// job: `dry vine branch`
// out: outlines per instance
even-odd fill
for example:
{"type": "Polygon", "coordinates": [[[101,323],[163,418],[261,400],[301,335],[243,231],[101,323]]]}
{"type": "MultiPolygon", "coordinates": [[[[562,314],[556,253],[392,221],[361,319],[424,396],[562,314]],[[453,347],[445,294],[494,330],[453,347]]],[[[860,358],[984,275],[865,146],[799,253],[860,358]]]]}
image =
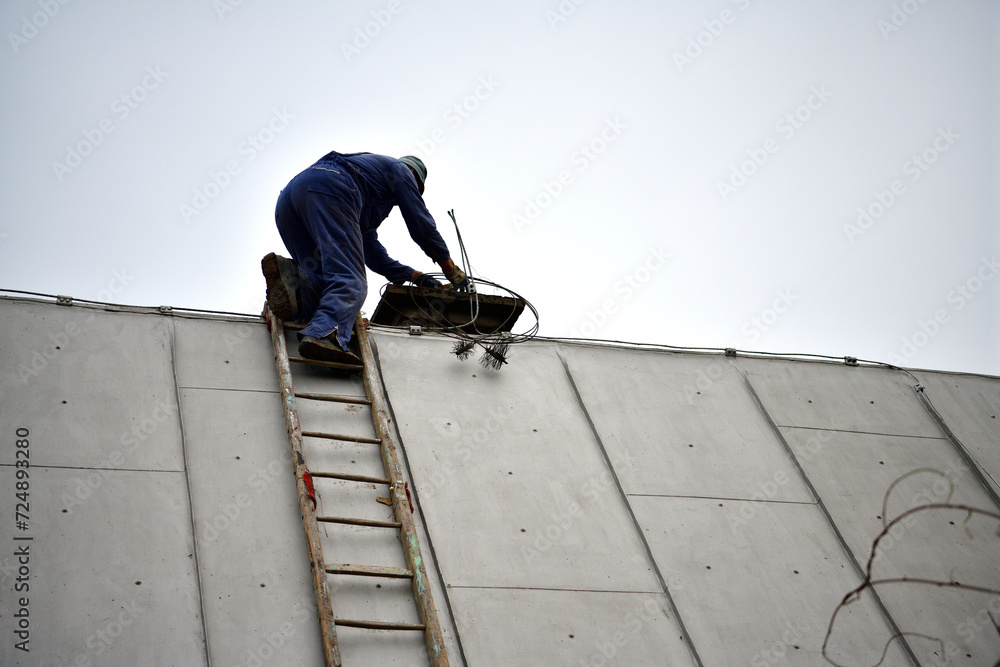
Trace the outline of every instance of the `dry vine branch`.
{"type": "MultiPolygon", "coordinates": [[[[865,570],[865,577],[860,585],[845,595],[832,614],[822,647],[822,655],[827,662],[838,667],[844,667],[832,659],[828,654],[828,646],[838,614],[847,606],[860,599],[861,593],[866,589],[889,584],[910,584],[934,586],[944,588],[953,588],[988,594],[1000,595],[1000,589],[966,584],[956,581],[944,581],[929,579],[904,577],[876,580],[872,580],[872,569],[879,543],[891,530],[897,524],[913,514],[939,509],[948,510],[959,510],[967,513],[963,524],[968,532],[967,524],[974,515],[984,516],[1000,521],[1000,513],[990,511],[962,504],[953,504],[949,502],[924,504],[910,509],[890,521],[886,521],[886,512],[889,496],[897,484],[910,476],[922,472],[928,472],[940,475],[949,481],[950,489],[947,500],[950,501],[954,490],[954,485],[943,472],[935,469],[924,468],[915,470],[900,477],[889,487],[883,499],[883,529],[873,541],[865,570]]],[[[884,646],[880,660],[871,667],[879,667],[884,662],[893,641],[906,636],[918,637],[936,642],[944,653],[944,642],[939,638],[913,632],[899,632],[888,639],[884,646]]],[[[1000,628],[994,619],[994,624],[1000,634],[1000,628]]],[[[1000,526],[995,533],[1000,538],[1000,526]]],[[[999,660],[996,667],[1000,667],[999,660]]]]}

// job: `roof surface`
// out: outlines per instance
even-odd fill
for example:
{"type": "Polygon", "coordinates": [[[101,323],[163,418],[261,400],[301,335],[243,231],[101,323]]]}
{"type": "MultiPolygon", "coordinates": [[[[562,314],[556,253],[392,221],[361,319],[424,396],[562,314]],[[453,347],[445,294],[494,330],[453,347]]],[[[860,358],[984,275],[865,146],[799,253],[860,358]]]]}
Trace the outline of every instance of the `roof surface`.
{"type": "MultiPolygon", "coordinates": [[[[377,328],[372,335],[414,497],[422,545],[452,664],[752,664],[822,664],[821,651],[837,604],[861,582],[873,543],[888,520],[922,505],[950,502],[996,513],[1000,474],[1000,379],[988,377],[775,358],[753,358],[540,340],[514,346],[508,364],[497,373],[450,355],[450,339],[377,328]]],[[[0,565],[0,664],[321,664],[319,635],[269,336],[259,320],[123,308],[63,307],[37,299],[0,299],[1,487],[4,491],[0,565]],[[17,649],[25,608],[30,653],[17,649]],[[17,508],[17,481],[24,481],[29,508],[17,508]]],[[[890,643],[885,664],[993,664],[1000,655],[1000,636],[988,624],[988,612],[1000,620],[1000,597],[953,586],[998,587],[1000,572],[997,520],[982,513],[938,507],[908,515],[881,541],[873,578],[941,580],[948,588],[911,582],[877,584],[840,612],[829,636],[829,655],[843,665],[874,665],[895,632],[920,633],[890,643]]],[[[420,637],[344,629],[340,635],[344,664],[423,664],[420,637]]],[[[406,587],[333,579],[337,614],[408,620],[406,587]]],[[[329,561],[397,565],[399,543],[367,528],[329,527],[323,535],[329,561]]],[[[318,480],[324,513],[385,519],[384,487],[318,480]]],[[[303,422],[348,434],[370,435],[370,414],[356,406],[299,403],[303,422]]],[[[337,446],[307,438],[309,465],[339,466],[361,474],[379,474],[378,463],[361,444],[337,446]]],[[[360,380],[297,369],[296,390],[363,395],[360,380]]]]}

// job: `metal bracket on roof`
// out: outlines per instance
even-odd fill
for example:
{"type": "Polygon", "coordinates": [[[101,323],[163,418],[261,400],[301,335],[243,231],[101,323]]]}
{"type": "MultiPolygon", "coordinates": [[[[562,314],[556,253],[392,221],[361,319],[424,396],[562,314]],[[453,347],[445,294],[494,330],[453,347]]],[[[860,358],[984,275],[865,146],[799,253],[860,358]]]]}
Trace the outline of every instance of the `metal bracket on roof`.
{"type": "Polygon", "coordinates": [[[728,357],[736,357],[737,355],[737,350],[734,348],[725,348],[725,356],[728,357]]]}
{"type": "Polygon", "coordinates": [[[71,306],[73,303],[73,297],[58,295],[56,298],[57,305],[67,306],[71,306]]]}
{"type": "Polygon", "coordinates": [[[159,312],[160,312],[164,314],[168,314],[172,313],[172,307],[170,306],[162,305],[158,307],[159,312]]]}
{"type": "Polygon", "coordinates": [[[858,366],[858,358],[850,356],[845,356],[844,359],[846,365],[851,366],[858,366]]]}
{"type": "Polygon", "coordinates": [[[409,330],[409,334],[415,336],[422,335],[423,331],[421,325],[410,325],[409,330]]]}

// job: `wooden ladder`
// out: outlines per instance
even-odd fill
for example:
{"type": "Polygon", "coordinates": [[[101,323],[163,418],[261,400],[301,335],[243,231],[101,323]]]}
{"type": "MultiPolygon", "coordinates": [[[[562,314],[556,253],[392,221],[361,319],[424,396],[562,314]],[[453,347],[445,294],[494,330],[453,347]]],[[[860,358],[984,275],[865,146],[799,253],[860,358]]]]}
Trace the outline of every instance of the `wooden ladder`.
{"type": "Polygon", "coordinates": [[[272,340],[301,513],[304,527],[320,624],[325,664],[329,667],[342,665],[337,636],[337,626],[393,631],[423,631],[430,664],[434,667],[443,667],[449,664],[413,520],[408,493],[391,433],[384,391],[371,349],[365,322],[359,317],[355,330],[363,362],[360,366],[310,360],[288,356],[285,337],[286,324],[265,307],[272,340]],[[335,617],[327,575],[410,578],[420,623],[407,623],[340,618],[335,617]],[[332,523],[398,530],[406,567],[400,568],[372,565],[333,563],[324,561],[318,523],[332,523]],[[322,478],[387,485],[395,520],[387,521],[331,516],[317,516],[314,478],[322,478]],[[335,471],[310,471],[304,458],[303,437],[322,438],[337,441],[379,445],[385,477],[374,477],[335,471]],[[370,407],[375,434],[373,438],[301,430],[296,399],[363,405],[370,407]],[[367,398],[313,393],[296,393],[293,388],[291,363],[303,363],[344,373],[362,372],[367,398]]]}

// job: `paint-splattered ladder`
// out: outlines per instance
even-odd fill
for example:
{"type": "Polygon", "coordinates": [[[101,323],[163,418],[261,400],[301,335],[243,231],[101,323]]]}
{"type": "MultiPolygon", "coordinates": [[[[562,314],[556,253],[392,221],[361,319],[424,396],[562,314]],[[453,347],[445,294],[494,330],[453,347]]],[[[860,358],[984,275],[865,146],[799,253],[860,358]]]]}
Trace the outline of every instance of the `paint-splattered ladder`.
{"type": "Polygon", "coordinates": [[[448,660],[419,545],[408,494],[390,429],[386,401],[365,326],[360,320],[355,329],[363,364],[358,366],[312,361],[288,356],[284,331],[287,326],[267,308],[265,312],[269,321],[301,513],[306,535],[322,638],[326,666],[341,665],[336,626],[392,631],[423,631],[431,666],[448,666],[448,660]],[[420,623],[406,623],[335,618],[327,575],[363,576],[410,579],[420,623]],[[324,562],[318,523],[336,523],[348,525],[398,529],[406,567],[400,568],[382,566],[330,563],[324,562]],[[323,478],[388,485],[395,521],[381,521],[347,517],[317,516],[313,478],[323,478]],[[379,444],[386,477],[378,477],[339,472],[309,471],[303,454],[303,437],[325,438],[347,442],[379,444]],[[296,399],[364,405],[370,406],[376,438],[371,438],[301,430],[296,399]],[[290,365],[293,361],[362,374],[367,398],[294,392],[290,365]]]}

